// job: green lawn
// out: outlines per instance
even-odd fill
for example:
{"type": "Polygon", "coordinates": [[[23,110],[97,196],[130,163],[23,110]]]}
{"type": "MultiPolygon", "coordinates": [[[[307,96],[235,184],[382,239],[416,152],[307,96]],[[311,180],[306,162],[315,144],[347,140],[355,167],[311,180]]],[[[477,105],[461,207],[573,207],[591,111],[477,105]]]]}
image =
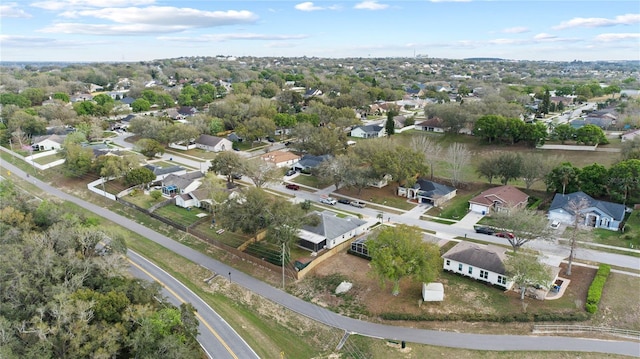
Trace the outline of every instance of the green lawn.
{"type": "Polygon", "coordinates": [[[188,226],[196,222],[201,219],[201,218],[196,215],[201,214],[208,214],[208,212],[198,208],[193,207],[189,209],[180,207],[175,205],[168,205],[157,209],[154,213],[163,217],[167,218],[185,226],[188,226]]]}
{"type": "Polygon", "coordinates": [[[324,182],[323,182],[318,179],[318,177],[311,175],[300,174],[291,180],[291,182],[292,182],[307,186],[320,189],[328,186],[332,184],[324,182]]]}
{"type": "Polygon", "coordinates": [[[596,242],[598,243],[622,247],[629,248],[636,248],[640,249],[640,210],[636,210],[627,215],[625,233],[621,233],[617,231],[612,231],[604,229],[594,229],[593,232],[596,242]]]}
{"type": "Polygon", "coordinates": [[[59,152],[57,152],[57,153],[42,157],[41,157],[34,159],[34,162],[39,163],[37,164],[43,165],[59,160],[64,158],[64,156],[59,152]]]}

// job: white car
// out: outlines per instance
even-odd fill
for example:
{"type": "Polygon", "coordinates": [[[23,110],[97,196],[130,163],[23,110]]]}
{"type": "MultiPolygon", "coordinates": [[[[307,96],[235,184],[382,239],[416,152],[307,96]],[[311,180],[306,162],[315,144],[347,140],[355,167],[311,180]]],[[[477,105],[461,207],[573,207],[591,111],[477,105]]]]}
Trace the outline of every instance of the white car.
{"type": "Polygon", "coordinates": [[[550,226],[555,229],[559,228],[560,224],[561,223],[557,220],[556,220],[552,221],[552,222],[550,226]]]}
{"type": "Polygon", "coordinates": [[[320,201],[322,203],[330,205],[336,205],[337,203],[338,202],[334,199],[329,197],[325,198],[321,198],[320,201]]]}

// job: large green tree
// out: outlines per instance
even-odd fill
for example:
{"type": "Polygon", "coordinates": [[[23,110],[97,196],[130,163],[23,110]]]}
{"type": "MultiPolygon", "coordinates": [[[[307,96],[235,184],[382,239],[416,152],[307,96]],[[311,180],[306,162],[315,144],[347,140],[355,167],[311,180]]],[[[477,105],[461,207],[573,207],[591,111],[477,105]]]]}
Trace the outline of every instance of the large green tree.
{"type": "Polygon", "coordinates": [[[513,284],[520,288],[521,300],[524,300],[525,295],[528,288],[537,286],[546,287],[548,286],[553,278],[549,267],[542,263],[540,261],[537,256],[524,253],[517,253],[509,256],[505,262],[506,273],[509,279],[515,283],[513,284]]]}
{"type": "Polygon", "coordinates": [[[436,279],[442,266],[439,248],[436,244],[423,241],[423,235],[420,229],[414,226],[399,225],[395,227],[386,227],[366,242],[367,249],[371,258],[371,265],[373,272],[377,275],[382,287],[388,279],[393,283],[392,295],[398,295],[400,291],[400,282],[403,278],[410,277],[419,282],[427,283],[436,279]]]}
{"type": "Polygon", "coordinates": [[[545,178],[545,183],[548,191],[558,192],[564,194],[571,193],[579,190],[579,179],[580,169],[568,162],[564,162],[550,171],[545,178]]]}
{"type": "Polygon", "coordinates": [[[525,244],[534,240],[540,240],[551,239],[554,235],[553,231],[548,224],[548,219],[543,215],[534,210],[530,210],[525,208],[511,208],[511,209],[500,211],[493,215],[493,225],[498,228],[508,233],[505,238],[512,247],[515,253],[525,244]]]}
{"type": "Polygon", "coordinates": [[[224,151],[217,154],[215,158],[211,160],[211,165],[209,171],[222,175],[226,177],[228,183],[233,183],[234,178],[233,177],[234,174],[243,174],[245,171],[244,167],[245,163],[244,159],[241,156],[234,152],[228,151],[224,151]]]}

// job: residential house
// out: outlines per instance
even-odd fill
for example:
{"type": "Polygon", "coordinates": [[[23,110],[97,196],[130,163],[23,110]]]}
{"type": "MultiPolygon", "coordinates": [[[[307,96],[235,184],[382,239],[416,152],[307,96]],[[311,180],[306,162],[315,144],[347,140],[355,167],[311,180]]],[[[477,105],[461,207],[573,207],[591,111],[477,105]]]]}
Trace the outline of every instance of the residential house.
{"type": "Polygon", "coordinates": [[[42,151],[57,150],[61,149],[62,145],[64,142],[65,136],[63,135],[51,134],[53,135],[40,136],[33,138],[33,142],[31,146],[34,151],[42,151]]]}
{"type": "Polygon", "coordinates": [[[640,129],[634,129],[636,130],[632,130],[625,133],[621,136],[622,142],[631,141],[632,141],[636,138],[640,138],[640,129]]]}
{"type": "Polygon", "coordinates": [[[456,196],[457,190],[454,188],[424,179],[418,179],[414,185],[408,188],[402,187],[403,186],[398,187],[398,196],[406,197],[411,200],[415,200],[419,203],[429,203],[435,206],[440,206],[450,199],[456,196]]]}
{"type": "Polygon", "coordinates": [[[198,112],[196,108],[191,106],[182,106],[177,109],[177,112],[181,115],[185,117],[192,116],[196,114],[198,112]]]}
{"type": "Polygon", "coordinates": [[[313,97],[320,96],[322,95],[322,91],[318,89],[309,89],[304,93],[303,97],[306,99],[312,98],[313,97]]]}
{"type": "Polygon", "coordinates": [[[197,208],[201,208],[209,211],[212,207],[212,200],[208,198],[208,192],[203,189],[197,189],[197,190],[175,196],[175,204],[180,207],[187,208],[193,207],[197,208]]]}
{"type": "Polygon", "coordinates": [[[77,94],[70,97],[70,102],[74,103],[76,102],[89,101],[93,99],[93,95],[89,94],[77,94]]]}
{"type": "Polygon", "coordinates": [[[439,118],[437,117],[433,117],[431,118],[426,120],[419,123],[415,124],[415,128],[419,130],[427,131],[431,132],[444,133],[445,129],[443,125],[443,121],[439,118]]]}
{"type": "Polygon", "coordinates": [[[625,218],[625,214],[627,209],[625,205],[605,201],[597,200],[583,192],[581,191],[565,195],[557,193],[554,197],[549,209],[548,218],[553,221],[554,220],[570,225],[574,225],[578,214],[578,224],[590,227],[609,229],[607,230],[617,231],[625,218]]]}
{"type": "Polygon", "coordinates": [[[148,164],[143,167],[150,169],[156,177],[155,181],[160,181],[167,177],[168,175],[173,174],[181,175],[182,174],[186,174],[186,169],[182,167],[178,166],[172,166],[164,167],[156,166],[152,164],[148,164]]]}
{"type": "Polygon", "coordinates": [[[511,289],[514,283],[510,280],[506,274],[506,269],[504,263],[506,259],[506,248],[493,245],[482,245],[471,242],[464,241],[460,241],[443,255],[443,270],[470,277],[476,280],[485,282],[502,287],[506,290],[511,289]]]}
{"type": "Polygon", "coordinates": [[[595,111],[588,114],[584,120],[586,124],[592,124],[598,126],[603,129],[607,129],[611,126],[616,124],[617,117],[613,114],[607,111],[595,111]]]}
{"type": "Polygon", "coordinates": [[[171,173],[161,180],[161,185],[163,194],[168,195],[183,194],[191,192],[197,189],[201,184],[201,180],[204,176],[203,172],[197,171],[181,174],[177,174],[171,173]]]}
{"type": "Polygon", "coordinates": [[[336,246],[365,232],[367,227],[367,222],[355,217],[339,217],[334,213],[330,211],[319,212],[315,211],[309,215],[318,217],[318,224],[314,226],[310,225],[305,225],[299,230],[298,235],[300,239],[299,245],[308,249],[317,252],[323,249],[331,249],[336,246]]]}
{"type": "Polygon", "coordinates": [[[120,100],[120,104],[121,103],[130,107],[132,104],[136,99],[132,97],[128,96],[126,96],[120,100]]]}
{"type": "Polygon", "coordinates": [[[493,212],[507,211],[513,208],[521,208],[526,206],[528,202],[529,196],[525,193],[514,187],[509,185],[505,185],[488,189],[469,200],[469,207],[470,211],[484,215],[493,212]]]}
{"type": "Polygon", "coordinates": [[[296,163],[291,167],[295,170],[303,172],[308,172],[318,166],[324,161],[328,160],[332,156],[328,155],[313,156],[315,155],[305,154],[299,159],[297,163],[296,163]]]}
{"type": "Polygon", "coordinates": [[[300,156],[288,151],[282,151],[278,150],[276,151],[270,152],[263,155],[260,157],[266,162],[271,163],[278,167],[287,167],[291,168],[300,160],[300,156]]]}
{"type": "Polygon", "coordinates": [[[203,134],[195,141],[196,147],[207,151],[211,152],[232,151],[232,143],[229,139],[203,134]]]}
{"type": "Polygon", "coordinates": [[[384,137],[386,134],[385,127],[378,125],[366,125],[364,126],[358,126],[351,130],[350,136],[354,137],[363,138],[373,138],[384,137]]]}
{"type": "Polygon", "coordinates": [[[234,132],[231,132],[226,138],[232,142],[241,142],[244,140],[234,132]]]}

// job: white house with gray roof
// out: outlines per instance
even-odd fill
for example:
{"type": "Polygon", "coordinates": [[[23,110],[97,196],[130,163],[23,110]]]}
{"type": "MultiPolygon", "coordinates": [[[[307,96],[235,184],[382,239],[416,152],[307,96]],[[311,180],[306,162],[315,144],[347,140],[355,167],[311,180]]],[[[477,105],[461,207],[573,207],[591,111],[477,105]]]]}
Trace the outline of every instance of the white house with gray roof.
{"type": "Polygon", "coordinates": [[[305,225],[299,230],[298,235],[300,239],[299,244],[303,247],[311,250],[317,252],[323,249],[331,249],[340,244],[365,232],[368,225],[366,221],[353,217],[342,218],[330,211],[319,212],[315,211],[308,216],[318,216],[318,224],[314,226],[309,225],[305,225]]]}
{"type": "Polygon", "coordinates": [[[447,271],[470,277],[476,280],[486,282],[498,286],[503,287],[507,290],[512,289],[513,283],[507,276],[504,262],[506,259],[506,248],[492,245],[481,245],[470,242],[461,241],[443,255],[443,269],[447,271]]]}
{"type": "Polygon", "coordinates": [[[213,152],[230,151],[233,149],[232,146],[233,145],[231,141],[225,138],[203,134],[195,141],[196,147],[202,149],[206,151],[213,152]]]}
{"type": "Polygon", "coordinates": [[[366,125],[364,126],[358,126],[351,130],[350,135],[351,137],[366,138],[373,138],[384,137],[386,134],[385,127],[378,125],[366,125]]]}
{"type": "Polygon", "coordinates": [[[574,224],[576,217],[577,211],[579,211],[580,225],[596,228],[602,228],[614,231],[618,230],[625,217],[626,207],[625,205],[595,199],[583,192],[580,191],[564,195],[562,194],[556,194],[550,206],[548,216],[549,220],[553,221],[555,220],[570,225],[574,224]]]}

